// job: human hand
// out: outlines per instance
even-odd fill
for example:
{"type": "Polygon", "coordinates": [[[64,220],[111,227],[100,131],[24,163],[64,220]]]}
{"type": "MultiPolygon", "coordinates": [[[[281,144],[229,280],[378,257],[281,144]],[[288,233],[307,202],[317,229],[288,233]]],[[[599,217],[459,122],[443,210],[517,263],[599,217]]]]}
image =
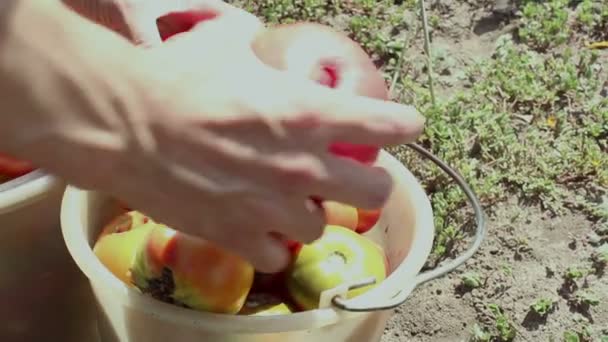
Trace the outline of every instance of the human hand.
{"type": "Polygon", "coordinates": [[[237,9],[221,0],[61,0],[64,4],[71,8],[77,13],[120,34],[137,45],[146,46],[155,46],[161,43],[163,37],[179,32],[185,31],[189,28],[183,25],[192,25],[196,22],[206,18],[210,14],[204,10],[213,7],[214,11],[227,12],[237,9]],[[193,16],[187,17],[189,12],[193,16]]]}
{"type": "MultiPolygon", "coordinates": [[[[167,98],[161,102],[172,103],[171,108],[156,112],[150,125],[158,146],[153,155],[161,172],[149,181],[159,186],[151,191],[135,188],[127,200],[135,207],[155,213],[166,211],[169,224],[229,247],[253,261],[259,270],[276,270],[285,265],[287,258],[283,244],[267,233],[277,232],[287,237],[306,243],[320,237],[324,224],[324,216],[313,206],[305,206],[309,196],[314,195],[364,208],[378,208],[384,204],[392,189],[391,177],[379,170],[330,154],[327,149],[331,142],[340,141],[381,146],[404,143],[415,139],[422,129],[422,121],[413,108],[333,91],[302,78],[277,71],[263,64],[255,55],[246,41],[236,39],[251,31],[236,18],[219,17],[149,52],[162,59],[161,65],[171,65],[164,80],[154,80],[153,84],[180,82],[177,92],[173,94],[180,102],[167,98]],[[182,201],[170,201],[173,193],[182,201]]],[[[149,169],[150,161],[143,160],[136,164],[149,169]]]]}
{"type": "MultiPolygon", "coordinates": [[[[218,244],[250,260],[259,271],[273,272],[284,268],[289,257],[284,245],[272,232],[306,243],[320,237],[324,224],[323,214],[314,206],[307,206],[308,197],[314,195],[364,208],[377,208],[384,204],[392,189],[391,178],[379,170],[330,154],[327,147],[333,141],[384,146],[413,141],[422,130],[423,121],[412,107],[333,91],[308,80],[275,70],[262,63],[252,51],[250,42],[259,28],[254,21],[242,20],[236,12],[222,13],[216,19],[202,23],[187,34],[180,35],[162,45],[145,50],[135,48],[111,35],[67,17],[47,30],[8,41],[11,77],[31,76],[27,100],[7,103],[9,109],[24,115],[11,117],[5,133],[11,133],[2,149],[29,160],[81,187],[106,192],[119,198],[158,221],[218,244]],[[66,36],[45,45],[54,32],[66,26],[74,28],[64,31],[66,36]],[[57,61],[70,60],[69,69],[57,61]]],[[[24,16],[23,25],[17,32],[24,32],[32,16],[24,16]]]]}

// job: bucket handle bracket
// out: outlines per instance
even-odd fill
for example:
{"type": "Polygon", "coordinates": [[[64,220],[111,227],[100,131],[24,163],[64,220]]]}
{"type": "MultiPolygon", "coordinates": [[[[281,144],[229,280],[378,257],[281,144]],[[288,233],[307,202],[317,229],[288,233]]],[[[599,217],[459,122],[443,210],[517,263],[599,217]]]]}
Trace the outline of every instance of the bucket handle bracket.
{"type": "Polygon", "coordinates": [[[406,145],[411,148],[424,157],[430,160],[452,178],[465,194],[474,210],[476,227],[474,238],[468,249],[459,256],[432,270],[421,273],[416,277],[415,282],[406,289],[400,290],[388,300],[371,306],[358,306],[351,304],[350,300],[343,298],[348,289],[350,284],[333,289],[322,294],[323,304],[326,304],[329,297],[333,306],[345,311],[356,312],[369,312],[394,309],[404,303],[415,288],[425,283],[443,276],[458,268],[474,255],[478,250],[486,235],[486,218],[481,204],[477,196],[461,175],[455,170],[433,154],[417,144],[411,143],[406,145]]]}

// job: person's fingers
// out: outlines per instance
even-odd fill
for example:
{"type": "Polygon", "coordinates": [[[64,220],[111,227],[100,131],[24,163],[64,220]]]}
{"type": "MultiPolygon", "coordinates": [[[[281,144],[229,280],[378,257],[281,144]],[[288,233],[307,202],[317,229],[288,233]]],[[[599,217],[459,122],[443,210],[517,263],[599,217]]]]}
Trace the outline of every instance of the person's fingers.
{"type": "Polygon", "coordinates": [[[204,46],[207,50],[213,46],[213,42],[221,42],[224,47],[237,45],[247,47],[242,42],[252,41],[255,35],[264,25],[258,17],[246,11],[220,1],[205,1],[200,2],[196,1],[161,15],[157,21],[158,29],[163,40],[183,39],[183,36],[172,38],[179,34],[188,32],[187,36],[191,36],[189,44],[196,44],[196,46],[204,46]]]}
{"type": "Polygon", "coordinates": [[[287,266],[290,257],[286,247],[278,238],[269,233],[254,232],[250,232],[234,229],[229,229],[233,227],[222,227],[222,233],[213,240],[217,243],[247,260],[252,263],[256,270],[265,273],[274,273],[282,270],[287,266]]]}
{"type": "Polygon", "coordinates": [[[138,46],[146,48],[158,46],[162,43],[156,20],[159,15],[164,11],[168,10],[168,8],[162,8],[159,6],[153,6],[145,7],[140,4],[138,5],[134,5],[130,10],[125,10],[125,23],[129,32],[132,43],[138,46]]]}
{"type": "MultiPolygon", "coordinates": [[[[243,204],[238,205],[239,211],[243,211],[244,217],[235,217],[238,211],[232,213],[224,225],[234,225],[230,219],[237,218],[239,222],[248,222],[248,231],[265,232],[278,232],[292,239],[307,243],[313,241],[321,235],[323,226],[325,225],[323,211],[308,200],[301,194],[294,199],[283,196],[279,193],[275,194],[274,193],[253,198],[243,204]]],[[[242,196],[232,201],[228,200],[225,202],[232,202],[243,201],[242,196]]]]}
{"type": "Polygon", "coordinates": [[[278,232],[290,239],[299,241],[303,243],[309,243],[319,238],[321,235],[326,222],[323,210],[317,206],[310,200],[298,196],[294,199],[284,199],[285,211],[288,215],[281,225],[276,225],[272,227],[274,231],[278,232]]]}
{"type": "Polygon", "coordinates": [[[318,183],[313,194],[328,199],[349,204],[353,206],[365,209],[376,209],[382,207],[390,196],[393,185],[393,178],[384,170],[377,167],[371,167],[350,159],[335,156],[328,154],[325,159],[325,163],[327,167],[328,175],[325,181],[318,183]]]}
{"type": "MultiPolygon", "coordinates": [[[[298,113],[294,113],[293,120],[300,121],[311,129],[312,139],[328,142],[336,141],[383,146],[396,145],[413,141],[422,133],[424,125],[424,117],[412,106],[355,95],[333,90],[310,81],[292,79],[287,81],[296,86],[291,87],[281,84],[286,89],[279,93],[288,98],[288,102],[293,108],[297,108],[298,113]]],[[[288,78],[287,74],[282,76],[288,78]]],[[[286,103],[285,99],[280,101],[286,103]]],[[[288,107],[283,109],[289,111],[288,107]]]]}
{"type": "Polygon", "coordinates": [[[195,10],[197,11],[173,12],[158,18],[157,23],[158,28],[161,39],[164,41],[179,34],[187,32],[193,29],[194,27],[202,22],[210,20],[214,20],[221,14],[214,10],[195,10]]]}
{"type": "Polygon", "coordinates": [[[146,5],[142,3],[134,5],[126,13],[126,23],[130,32],[133,43],[143,47],[152,47],[160,45],[163,41],[177,34],[192,30],[202,22],[213,20],[219,17],[223,27],[237,28],[252,24],[251,14],[221,1],[209,0],[201,1],[161,1],[151,5],[146,5]],[[242,19],[242,23],[236,22],[235,18],[242,19]]]}

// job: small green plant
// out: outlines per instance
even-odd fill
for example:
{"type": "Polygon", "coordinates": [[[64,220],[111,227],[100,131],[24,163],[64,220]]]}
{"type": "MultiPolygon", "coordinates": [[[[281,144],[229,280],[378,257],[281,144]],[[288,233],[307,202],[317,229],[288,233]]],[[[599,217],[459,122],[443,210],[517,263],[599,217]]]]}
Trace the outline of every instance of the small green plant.
{"type": "Polygon", "coordinates": [[[587,275],[587,271],[579,268],[573,267],[569,267],[566,271],[564,275],[565,280],[574,281],[580,279],[586,276],[587,275]]]}
{"type": "Polygon", "coordinates": [[[481,277],[479,274],[475,273],[465,273],[461,278],[462,285],[466,288],[472,289],[477,288],[482,286],[482,282],[481,277]]]}
{"type": "Polygon", "coordinates": [[[596,248],[596,249],[592,254],[590,258],[592,263],[592,266],[598,276],[602,276],[604,272],[608,265],[608,243],[605,243],[600,246],[596,248]]]}
{"type": "Polygon", "coordinates": [[[551,47],[565,43],[570,38],[570,30],[567,24],[568,18],[568,9],[567,11],[568,0],[550,0],[552,1],[534,2],[529,2],[525,4],[522,10],[522,21],[518,31],[519,38],[530,46],[540,51],[544,51],[551,47]]]}
{"type": "Polygon", "coordinates": [[[580,305],[591,306],[595,306],[599,305],[600,301],[599,297],[593,293],[588,291],[580,291],[576,294],[575,298],[576,302],[580,304],[580,305]]]}
{"type": "Polygon", "coordinates": [[[530,305],[530,308],[537,314],[542,317],[545,317],[553,308],[555,303],[554,300],[546,298],[540,298],[530,305]]]}
{"type": "Polygon", "coordinates": [[[564,339],[564,342],[579,342],[581,341],[579,337],[578,333],[570,331],[565,331],[563,335],[564,339]]]}
{"type": "Polygon", "coordinates": [[[488,307],[494,316],[495,322],[495,327],[497,331],[497,336],[495,336],[497,341],[506,342],[512,341],[516,336],[516,332],[515,328],[508,318],[505,314],[501,307],[496,304],[489,304],[488,307]]]}
{"type": "Polygon", "coordinates": [[[583,326],[580,330],[576,331],[568,330],[570,331],[565,331],[563,336],[564,338],[564,342],[591,342],[592,340],[592,335],[590,330],[587,326],[583,326]]]}
{"type": "Polygon", "coordinates": [[[577,6],[576,13],[576,19],[575,28],[585,33],[589,39],[595,40],[608,39],[608,4],[604,1],[588,0],[584,0],[577,6]]]}
{"type": "Polygon", "coordinates": [[[500,266],[500,268],[504,275],[509,276],[511,276],[513,274],[513,270],[511,266],[506,264],[504,264],[500,266]]]}
{"type": "Polygon", "coordinates": [[[578,333],[571,331],[570,332],[569,330],[564,332],[564,342],[580,342],[581,339],[578,337],[578,333]]]}
{"type": "Polygon", "coordinates": [[[592,260],[596,263],[605,265],[608,264],[608,243],[604,243],[604,244],[598,247],[594,252],[592,256],[592,260]]]}
{"type": "Polygon", "coordinates": [[[470,339],[470,342],[490,342],[492,338],[492,335],[485,329],[481,327],[477,324],[476,323],[473,327],[472,331],[472,335],[470,339]]]}

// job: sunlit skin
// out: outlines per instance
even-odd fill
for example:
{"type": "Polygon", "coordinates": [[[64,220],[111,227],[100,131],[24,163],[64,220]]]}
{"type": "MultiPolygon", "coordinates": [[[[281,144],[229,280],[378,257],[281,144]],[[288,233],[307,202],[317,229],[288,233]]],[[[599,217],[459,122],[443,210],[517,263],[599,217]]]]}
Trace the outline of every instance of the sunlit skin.
{"type": "MultiPolygon", "coordinates": [[[[385,80],[366,53],[360,46],[345,35],[327,26],[314,23],[302,22],[297,24],[280,25],[270,28],[258,35],[252,46],[257,56],[265,63],[275,68],[308,78],[328,87],[342,91],[384,100],[389,98],[385,80]]],[[[345,142],[334,142],[329,149],[334,154],[353,159],[366,164],[373,164],[377,158],[379,151],[379,147],[366,145],[356,145],[345,142]]]]}

